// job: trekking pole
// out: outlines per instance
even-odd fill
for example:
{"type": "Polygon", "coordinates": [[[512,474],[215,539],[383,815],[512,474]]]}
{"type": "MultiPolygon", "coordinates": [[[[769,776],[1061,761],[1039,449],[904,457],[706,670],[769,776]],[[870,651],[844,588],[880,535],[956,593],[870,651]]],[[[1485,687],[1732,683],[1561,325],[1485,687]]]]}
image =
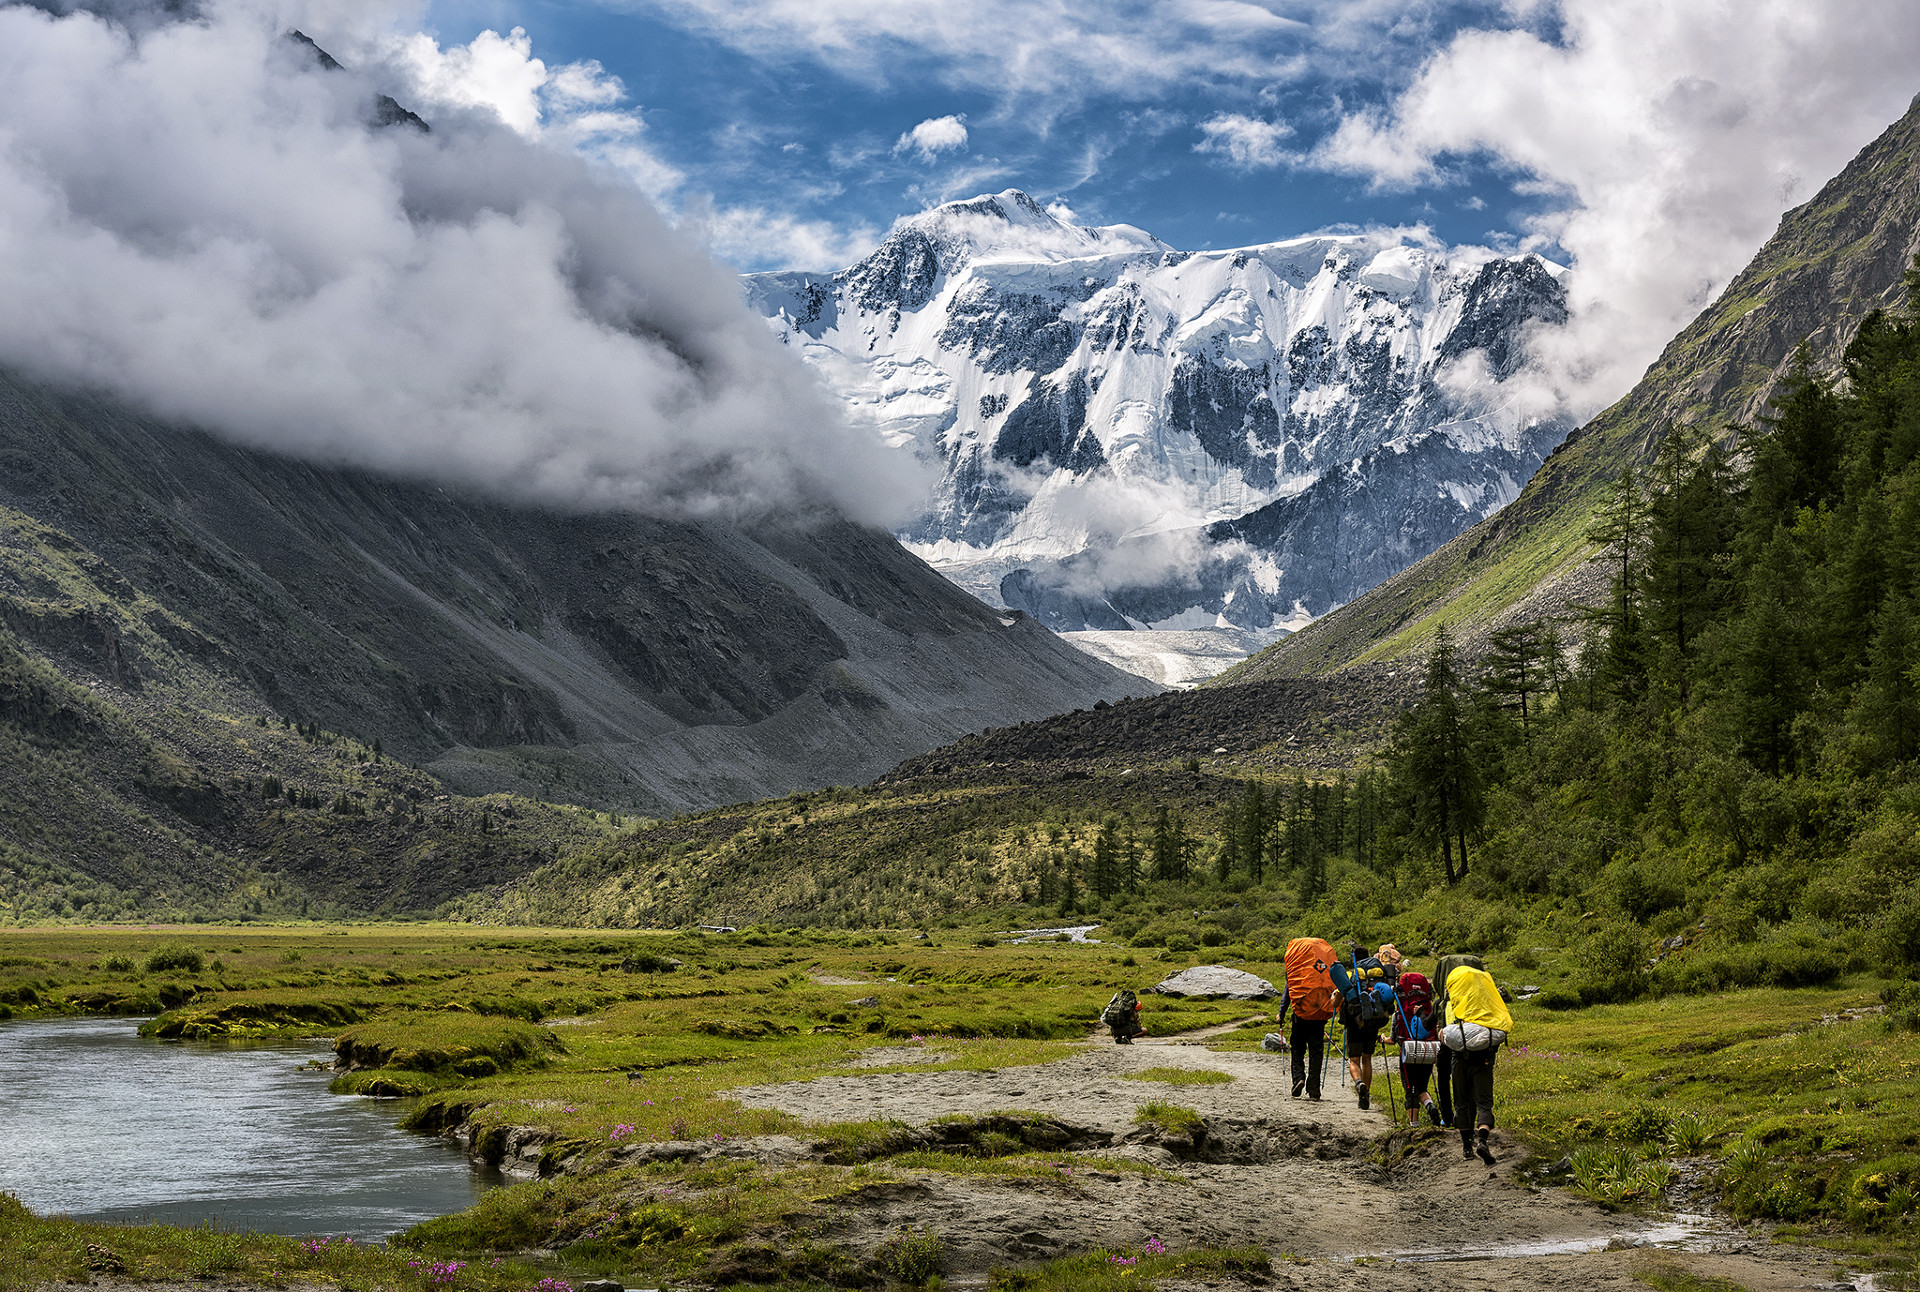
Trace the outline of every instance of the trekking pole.
{"type": "Polygon", "coordinates": [[[1390,1041],[1382,1050],[1382,1064],[1389,1087],[1389,1092],[1390,1115],[1395,1127],[1398,1127],[1397,1105],[1394,1090],[1394,1080],[1392,1068],[1392,1052],[1395,1047],[1390,1041]]]}

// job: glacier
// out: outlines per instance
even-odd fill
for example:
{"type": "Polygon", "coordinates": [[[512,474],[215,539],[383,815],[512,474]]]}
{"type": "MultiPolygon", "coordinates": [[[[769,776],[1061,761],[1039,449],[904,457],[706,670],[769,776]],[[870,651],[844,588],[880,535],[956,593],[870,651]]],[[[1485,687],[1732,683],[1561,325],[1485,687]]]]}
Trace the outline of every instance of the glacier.
{"type": "Polygon", "coordinates": [[[837,273],[771,272],[743,276],[747,301],[886,442],[937,465],[939,481],[898,536],[917,555],[989,604],[1023,611],[1107,658],[1154,659],[1157,678],[1187,685],[1361,593],[1507,503],[1571,426],[1534,403],[1522,375],[1529,332],[1566,322],[1565,269],[1540,257],[1443,246],[1401,231],[1322,234],[1221,251],[1183,252],[1130,225],[1081,226],[1016,189],[941,206],[901,220],[868,258],[837,273]],[[1135,646],[1114,633],[1165,633],[1135,646]]]}

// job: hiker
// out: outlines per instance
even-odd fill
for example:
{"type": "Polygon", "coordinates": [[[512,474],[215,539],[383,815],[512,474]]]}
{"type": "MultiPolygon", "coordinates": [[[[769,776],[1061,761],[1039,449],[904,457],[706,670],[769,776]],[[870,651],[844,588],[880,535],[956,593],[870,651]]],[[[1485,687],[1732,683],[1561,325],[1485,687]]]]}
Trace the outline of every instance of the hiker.
{"type": "Polygon", "coordinates": [[[1351,945],[1351,963],[1336,962],[1330,969],[1330,976],[1341,997],[1339,1011],[1349,1075],[1354,1085],[1359,1108],[1369,1110],[1372,1081],[1373,1056],[1378,1046],[1380,1033],[1389,1023],[1395,1002],[1394,989],[1387,980],[1387,970],[1376,956],[1362,956],[1363,949],[1356,943],[1351,945]]]}
{"type": "Polygon", "coordinates": [[[1335,959],[1331,945],[1321,938],[1295,938],[1288,943],[1284,958],[1286,976],[1276,1023],[1284,1026],[1290,1007],[1295,1017],[1289,1041],[1291,1055],[1292,1097],[1299,1098],[1304,1090],[1308,1099],[1318,1101],[1321,1097],[1327,1021],[1335,1015],[1339,995],[1330,978],[1330,968],[1335,959]]]}
{"type": "MultiPolygon", "coordinates": [[[[1378,1046],[1380,1034],[1388,1020],[1383,1013],[1380,1017],[1368,1017],[1364,1001],[1343,998],[1339,1013],[1344,1035],[1345,1053],[1359,1108],[1366,1111],[1370,1106],[1370,1093],[1373,1076],[1373,1057],[1378,1046]]],[[[1370,993],[1371,988],[1362,988],[1370,993]]]]}
{"type": "Polygon", "coordinates": [[[1402,971],[1395,984],[1398,1002],[1393,1019],[1391,1039],[1400,1045],[1402,1086],[1405,1093],[1410,1127],[1417,1127],[1423,1110],[1436,1128],[1444,1124],[1441,1113],[1428,1089],[1442,1047],[1438,1038],[1439,1026],[1430,983],[1424,975],[1411,971],[1402,971]]]}
{"type": "MultiPolygon", "coordinates": [[[[1439,957],[1429,982],[1434,994],[1434,1012],[1436,1019],[1445,1020],[1447,975],[1455,968],[1463,966],[1484,970],[1484,963],[1479,956],[1468,954],[1455,954],[1439,957]]],[[[1455,1125],[1455,1113],[1452,1097],[1452,1072],[1453,1052],[1443,1045],[1440,1050],[1435,1071],[1436,1096],[1440,1110],[1442,1127],[1455,1125]]]]}
{"type": "Polygon", "coordinates": [[[1490,1167],[1496,1162],[1490,1148],[1490,1133],[1494,1126],[1493,1099],[1494,1060],[1499,1046],[1506,1041],[1512,1026],[1510,1014],[1494,979],[1482,969],[1462,965],[1451,970],[1446,983],[1445,1025],[1441,1038],[1446,1049],[1452,1052],[1453,1105],[1465,1158],[1479,1157],[1490,1167]]]}
{"type": "Polygon", "coordinates": [[[1140,1004],[1136,995],[1131,989],[1123,989],[1116,993],[1102,1012],[1100,1020],[1108,1026],[1116,1044],[1130,1044],[1133,1036],[1144,1034],[1145,1029],[1139,1020],[1140,1004]]]}

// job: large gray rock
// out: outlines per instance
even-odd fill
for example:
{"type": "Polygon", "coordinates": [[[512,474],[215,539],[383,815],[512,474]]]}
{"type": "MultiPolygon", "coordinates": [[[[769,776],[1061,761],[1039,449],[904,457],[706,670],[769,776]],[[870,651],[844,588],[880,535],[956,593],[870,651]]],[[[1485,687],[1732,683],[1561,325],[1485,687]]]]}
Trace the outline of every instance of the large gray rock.
{"type": "Polygon", "coordinates": [[[1273,984],[1253,974],[1216,965],[1193,967],[1172,975],[1147,990],[1155,993],[1186,997],[1198,997],[1246,1000],[1275,998],[1280,994],[1273,984]]]}

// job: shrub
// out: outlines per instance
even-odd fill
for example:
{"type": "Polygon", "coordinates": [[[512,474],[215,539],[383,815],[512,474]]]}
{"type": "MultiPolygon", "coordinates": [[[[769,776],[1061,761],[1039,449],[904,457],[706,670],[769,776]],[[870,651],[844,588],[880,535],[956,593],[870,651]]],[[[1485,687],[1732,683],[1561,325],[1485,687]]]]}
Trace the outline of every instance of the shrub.
{"type": "Polygon", "coordinates": [[[1577,1010],[1584,1007],[1586,1003],[1579,990],[1558,986],[1544,988],[1534,999],[1535,1003],[1546,1009],[1557,1011],[1577,1010]]]}
{"type": "Polygon", "coordinates": [[[108,972],[115,973],[131,973],[134,969],[134,963],[129,957],[117,955],[108,958],[103,963],[103,969],[108,972]]]}
{"type": "Polygon", "coordinates": [[[168,943],[154,949],[145,959],[145,969],[149,972],[165,972],[171,970],[179,970],[191,973],[201,973],[205,964],[204,956],[199,950],[181,943],[168,943]]]}
{"type": "Polygon", "coordinates": [[[1166,941],[1166,948],[1169,952],[1178,953],[1189,953],[1196,950],[1196,944],[1190,937],[1183,933],[1170,935],[1166,941]]]}
{"type": "Polygon", "coordinates": [[[1588,1003],[1615,1003],[1629,1001],[1646,994],[1650,987],[1643,931],[1631,924],[1610,924],[1596,929],[1576,952],[1576,983],[1582,999],[1588,1003]]]}
{"type": "Polygon", "coordinates": [[[877,1254],[882,1265],[897,1281],[911,1285],[925,1285],[938,1275],[941,1262],[941,1244],[938,1236],[929,1225],[917,1233],[903,1226],[899,1232],[882,1243],[877,1254]]]}

